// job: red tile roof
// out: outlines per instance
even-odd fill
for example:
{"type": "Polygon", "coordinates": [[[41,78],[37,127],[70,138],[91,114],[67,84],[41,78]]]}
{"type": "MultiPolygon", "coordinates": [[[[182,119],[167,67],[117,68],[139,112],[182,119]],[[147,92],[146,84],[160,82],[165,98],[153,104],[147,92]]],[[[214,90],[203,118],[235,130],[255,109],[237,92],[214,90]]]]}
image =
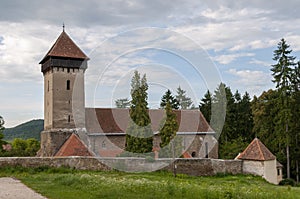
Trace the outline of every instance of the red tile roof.
{"type": "Polygon", "coordinates": [[[62,146],[59,150],[55,155],[56,156],[93,156],[86,146],[80,139],[77,135],[73,133],[62,146]]]}
{"type": "Polygon", "coordinates": [[[83,52],[73,41],[67,34],[65,31],[63,31],[58,38],[54,44],[45,56],[40,63],[41,64],[42,64],[46,61],[48,57],[62,57],[69,58],[84,59],[88,59],[88,58],[83,52]]]}
{"type": "Polygon", "coordinates": [[[242,153],[238,155],[237,159],[250,160],[257,160],[261,161],[272,160],[276,159],[276,158],[262,142],[257,138],[255,138],[242,153]]]}
{"type": "MultiPolygon", "coordinates": [[[[129,113],[129,109],[105,108],[86,108],[86,128],[89,133],[122,133],[126,132],[127,126],[129,122],[130,117],[129,113]]],[[[212,132],[212,130],[202,114],[199,110],[174,110],[177,116],[177,120],[179,124],[179,128],[178,132],[212,132]]],[[[160,130],[160,124],[164,116],[164,110],[157,109],[155,110],[149,110],[149,114],[151,119],[151,126],[154,133],[160,130]]]]}

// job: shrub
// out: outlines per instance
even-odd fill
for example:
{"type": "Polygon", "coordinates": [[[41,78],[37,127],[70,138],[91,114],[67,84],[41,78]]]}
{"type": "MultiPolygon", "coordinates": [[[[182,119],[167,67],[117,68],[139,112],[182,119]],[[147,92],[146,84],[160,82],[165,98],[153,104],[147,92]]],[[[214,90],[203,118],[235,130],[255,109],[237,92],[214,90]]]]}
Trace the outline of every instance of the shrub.
{"type": "Polygon", "coordinates": [[[295,180],[294,180],[290,178],[286,179],[285,179],[279,182],[279,185],[283,185],[284,186],[288,185],[292,186],[296,186],[296,184],[295,180]]]}

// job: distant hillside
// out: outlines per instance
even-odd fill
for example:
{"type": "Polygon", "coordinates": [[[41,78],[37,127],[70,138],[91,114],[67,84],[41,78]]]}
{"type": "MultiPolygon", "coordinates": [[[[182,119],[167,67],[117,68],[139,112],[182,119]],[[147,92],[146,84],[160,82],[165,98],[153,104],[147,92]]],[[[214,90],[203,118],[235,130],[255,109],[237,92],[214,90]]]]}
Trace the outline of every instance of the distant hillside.
{"type": "Polygon", "coordinates": [[[36,120],[32,120],[12,128],[8,128],[4,130],[4,140],[8,141],[12,141],[15,138],[21,138],[23,139],[34,138],[40,141],[40,132],[43,130],[44,126],[44,120],[40,119],[36,120]]]}

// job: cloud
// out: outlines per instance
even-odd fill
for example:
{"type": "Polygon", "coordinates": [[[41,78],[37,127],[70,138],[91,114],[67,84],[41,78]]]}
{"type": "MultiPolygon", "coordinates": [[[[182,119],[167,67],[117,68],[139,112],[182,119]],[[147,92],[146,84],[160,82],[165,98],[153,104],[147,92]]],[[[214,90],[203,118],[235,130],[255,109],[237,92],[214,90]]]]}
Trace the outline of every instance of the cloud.
{"type": "Polygon", "coordinates": [[[254,70],[243,70],[229,69],[227,72],[232,75],[233,75],[234,79],[232,81],[230,85],[235,85],[238,90],[242,91],[246,91],[251,94],[254,95],[260,95],[262,91],[266,89],[271,87],[271,75],[270,73],[266,73],[262,71],[254,70]]]}
{"type": "Polygon", "coordinates": [[[221,64],[227,65],[228,64],[229,64],[237,59],[241,57],[251,57],[255,55],[254,53],[240,53],[236,54],[230,54],[217,56],[213,58],[213,59],[221,64]]]}
{"type": "Polygon", "coordinates": [[[273,64],[265,61],[264,61],[253,58],[249,63],[252,64],[264,66],[269,67],[273,64]]]}

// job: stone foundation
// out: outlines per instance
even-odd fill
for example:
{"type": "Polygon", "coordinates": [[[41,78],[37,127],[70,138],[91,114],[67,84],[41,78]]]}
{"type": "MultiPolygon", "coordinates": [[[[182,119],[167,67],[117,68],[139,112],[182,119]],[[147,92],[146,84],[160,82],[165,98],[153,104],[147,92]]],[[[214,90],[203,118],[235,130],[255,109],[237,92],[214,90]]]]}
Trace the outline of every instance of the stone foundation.
{"type": "Polygon", "coordinates": [[[72,133],[75,133],[75,130],[63,129],[55,129],[51,130],[41,131],[41,148],[38,153],[38,156],[41,157],[51,157],[55,155],[63,144],[69,138],[72,133]]]}

